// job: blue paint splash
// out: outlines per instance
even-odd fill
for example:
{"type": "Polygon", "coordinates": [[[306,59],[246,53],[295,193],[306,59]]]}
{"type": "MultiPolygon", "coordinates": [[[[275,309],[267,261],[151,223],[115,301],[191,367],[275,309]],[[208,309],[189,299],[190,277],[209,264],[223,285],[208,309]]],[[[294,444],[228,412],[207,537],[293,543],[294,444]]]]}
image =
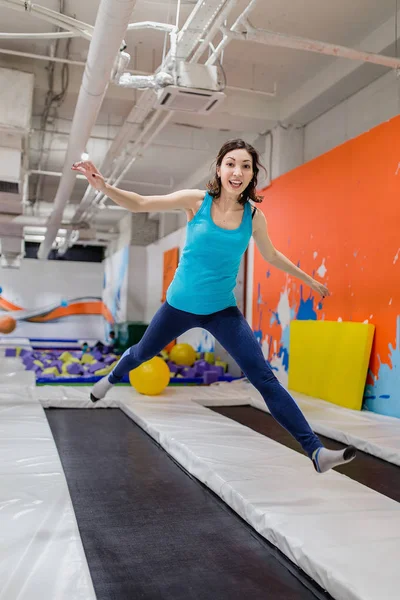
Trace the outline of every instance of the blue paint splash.
{"type": "Polygon", "coordinates": [[[300,288],[300,303],[296,317],[297,320],[317,320],[317,315],[314,309],[314,298],[311,294],[306,300],[303,297],[303,285],[300,288]]]}
{"type": "Polygon", "coordinates": [[[253,332],[260,346],[261,346],[262,342],[263,334],[261,330],[259,328],[258,330],[254,330],[253,332]]]}
{"type": "Polygon", "coordinates": [[[267,279],[270,278],[271,274],[270,270],[269,269],[266,273],[266,277],[267,279]]]}
{"type": "Polygon", "coordinates": [[[389,343],[391,367],[387,364],[381,363],[377,377],[370,373],[375,382],[366,386],[364,398],[364,409],[373,412],[389,416],[400,418],[400,315],[397,319],[396,344],[396,350],[389,343]]]}
{"type": "Polygon", "coordinates": [[[270,323],[271,327],[275,322],[279,325],[281,324],[280,321],[278,312],[275,312],[271,310],[272,315],[271,316],[270,323]]]}

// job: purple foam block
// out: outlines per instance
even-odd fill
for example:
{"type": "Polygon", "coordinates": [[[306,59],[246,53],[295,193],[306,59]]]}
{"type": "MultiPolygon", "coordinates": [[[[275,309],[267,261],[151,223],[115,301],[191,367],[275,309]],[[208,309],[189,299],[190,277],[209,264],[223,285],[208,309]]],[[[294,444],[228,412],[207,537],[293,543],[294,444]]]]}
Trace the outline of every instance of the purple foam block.
{"type": "Polygon", "coordinates": [[[82,371],[82,368],[80,364],[76,363],[72,363],[67,366],[67,372],[72,375],[72,374],[77,375],[79,374],[80,375],[82,371]]]}
{"type": "Polygon", "coordinates": [[[28,354],[31,354],[32,352],[26,349],[21,349],[20,356],[21,358],[28,354]]]}
{"type": "Polygon", "coordinates": [[[7,348],[5,351],[5,357],[15,357],[16,355],[16,349],[14,348],[7,348]]]}
{"type": "Polygon", "coordinates": [[[49,366],[52,367],[57,367],[58,370],[61,371],[63,365],[62,361],[58,360],[53,360],[49,366]]]}
{"type": "Polygon", "coordinates": [[[220,366],[212,365],[210,369],[209,368],[209,372],[216,372],[218,376],[218,377],[222,377],[224,374],[224,367],[220,366]]]}
{"type": "Polygon", "coordinates": [[[94,358],[98,361],[101,361],[103,357],[102,353],[98,350],[96,349],[91,353],[94,358]]]}
{"type": "Polygon", "coordinates": [[[211,365],[207,362],[203,360],[200,361],[199,360],[195,366],[196,370],[196,372],[201,376],[210,369],[211,365]]]}
{"type": "Polygon", "coordinates": [[[182,369],[181,373],[183,377],[189,378],[193,378],[196,376],[197,368],[195,367],[186,367],[182,369]]]}
{"type": "Polygon", "coordinates": [[[181,369],[178,365],[174,364],[176,363],[168,362],[168,366],[171,373],[178,374],[181,370],[181,369]]]}
{"type": "Polygon", "coordinates": [[[90,373],[94,373],[96,371],[104,368],[104,363],[100,362],[96,362],[96,363],[89,365],[89,369],[88,369],[90,373]]]}
{"type": "Polygon", "coordinates": [[[109,365],[113,363],[116,359],[118,357],[114,356],[106,356],[104,360],[105,365],[109,365]]]}
{"type": "Polygon", "coordinates": [[[208,385],[217,381],[218,381],[218,375],[216,372],[212,371],[205,371],[203,377],[204,384],[208,385]]]}

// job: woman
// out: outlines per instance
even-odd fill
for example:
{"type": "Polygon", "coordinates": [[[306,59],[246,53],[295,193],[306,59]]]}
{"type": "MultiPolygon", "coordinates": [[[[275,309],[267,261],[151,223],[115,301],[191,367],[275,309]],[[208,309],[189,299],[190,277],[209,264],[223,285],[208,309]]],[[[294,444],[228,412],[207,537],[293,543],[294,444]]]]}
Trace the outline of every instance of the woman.
{"type": "Polygon", "coordinates": [[[84,174],[92,186],[106,195],[119,205],[133,212],[157,212],[179,209],[185,210],[188,218],[186,243],[176,273],[167,293],[167,299],[155,315],[140,342],[127,350],[109,376],[102,379],[94,385],[91,396],[93,402],[103,398],[112,385],[120,381],[125,374],[156,355],[170,342],[191,328],[200,327],[209,331],[232,356],[250,381],[262,395],[273,417],[294,436],[311,459],[316,470],[321,473],[353,459],[356,451],[352,446],[340,451],[332,451],[325,448],[311,429],[294,400],[279,383],[268,364],[250,327],[237,307],[233,291],[241,259],[252,235],[264,259],[278,268],[300,279],[324,297],[329,294],[328,289],[305,273],[274,248],[268,234],[267,223],[263,212],[252,206],[249,202],[261,203],[261,198],[256,195],[257,177],[260,166],[258,151],[242,140],[232,140],[223,145],[217,157],[215,177],[208,185],[208,193],[201,190],[183,190],[162,196],[143,196],[108,185],[92,163],[86,161],[75,163],[72,168],[84,174]]]}

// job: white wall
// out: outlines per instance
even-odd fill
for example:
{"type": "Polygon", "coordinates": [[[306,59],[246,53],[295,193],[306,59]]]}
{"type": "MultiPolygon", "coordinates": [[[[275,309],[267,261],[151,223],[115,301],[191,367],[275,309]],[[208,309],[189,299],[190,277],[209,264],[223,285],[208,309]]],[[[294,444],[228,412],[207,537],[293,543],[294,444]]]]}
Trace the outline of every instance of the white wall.
{"type": "MultiPolygon", "coordinates": [[[[111,313],[116,323],[121,323],[127,321],[128,275],[129,267],[130,249],[128,244],[106,258],[103,264],[103,272],[104,272],[102,296],[103,301],[111,313]]],[[[109,326],[105,325],[105,334],[108,336],[109,326]]]]}
{"type": "Polygon", "coordinates": [[[394,117],[400,113],[400,96],[399,81],[394,72],[390,72],[363,89],[310,123],[305,127],[304,142],[304,162],[308,161],[394,117]]]}
{"type": "Polygon", "coordinates": [[[145,315],[145,321],[149,322],[161,305],[163,272],[163,253],[168,250],[174,247],[179,247],[179,256],[180,256],[184,246],[186,238],[186,228],[184,227],[173,232],[154,243],[146,247],[147,255],[147,280],[146,285],[147,295],[147,299],[145,315]]]}
{"type": "MultiPolygon", "coordinates": [[[[61,261],[41,261],[33,259],[23,259],[20,269],[5,269],[0,267],[0,285],[2,289],[1,296],[7,301],[20,307],[26,311],[37,312],[53,305],[57,307],[63,302],[67,302],[77,298],[83,298],[88,297],[101,299],[103,282],[103,265],[99,263],[93,263],[61,261]]],[[[86,315],[78,316],[65,317],[53,322],[43,323],[35,323],[23,321],[18,321],[17,329],[7,337],[25,337],[70,339],[75,338],[102,339],[104,331],[103,317],[86,315]]]]}
{"type": "Polygon", "coordinates": [[[147,272],[148,267],[147,248],[144,246],[131,246],[129,249],[128,285],[126,313],[126,321],[141,321],[146,322],[146,315],[148,299],[147,282],[148,273],[147,272]]]}

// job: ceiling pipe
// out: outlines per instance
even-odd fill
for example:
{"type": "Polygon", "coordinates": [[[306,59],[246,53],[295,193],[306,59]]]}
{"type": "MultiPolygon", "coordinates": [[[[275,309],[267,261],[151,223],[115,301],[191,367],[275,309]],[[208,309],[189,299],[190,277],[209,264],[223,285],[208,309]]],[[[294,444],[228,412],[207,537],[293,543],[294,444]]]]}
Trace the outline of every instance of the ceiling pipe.
{"type": "Polygon", "coordinates": [[[251,25],[246,19],[243,24],[246,30],[240,33],[232,31],[228,33],[228,36],[239,40],[252,41],[272,46],[307,51],[342,58],[375,64],[396,70],[400,68],[400,58],[391,57],[367,52],[329,43],[270,31],[256,28],[251,25]]]}
{"type": "Polygon", "coordinates": [[[0,5],[4,5],[8,8],[21,12],[30,13],[34,16],[50,23],[60,28],[69,30],[76,33],[80,36],[90,40],[93,34],[93,27],[74,18],[34,3],[29,0],[0,0],[0,5]]]}
{"type": "MultiPolygon", "coordinates": [[[[209,46],[203,40],[214,25],[215,20],[228,5],[231,9],[235,0],[210,0],[206,2],[199,0],[183,26],[175,41],[175,36],[171,36],[171,49],[159,69],[166,70],[177,54],[180,60],[188,60],[196,47],[202,46],[203,51],[209,46]],[[174,47],[176,41],[176,50],[174,47]]],[[[100,167],[104,175],[108,178],[111,171],[115,177],[127,159],[132,161],[133,155],[129,158],[127,153],[123,150],[129,143],[130,139],[138,134],[136,130],[142,123],[146,123],[144,127],[144,134],[148,134],[148,118],[155,105],[155,94],[150,90],[145,90],[137,104],[134,105],[123,126],[113,141],[100,167]]],[[[89,185],[76,212],[74,220],[78,221],[87,213],[97,194],[89,185]]],[[[220,25],[220,19],[216,22],[220,25]]],[[[228,12],[224,13],[225,18],[228,12]]]]}
{"type": "Polygon", "coordinates": [[[59,32],[37,33],[29,33],[9,32],[11,33],[4,32],[0,32],[0,39],[29,39],[38,40],[59,39],[72,38],[81,36],[76,32],[72,32],[67,31],[63,32],[59,32]]]}
{"type": "Polygon", "coordinates": [[[33,53],[0,48],[0,54],[12,55],[46,61],[47,62],[55,62],[68,64],[83,67],[85,67],[86,63],[81,61],[76,61],[64,58],[53,57],[49,56],[41,55],[33,53]]]}
{"type": "Polygon", "coordinates": [[[45,239],[38,250],[38,259],[45,260],[50,252],[62,218],[63,212],[72,192],[75,182],[75,172],[71,171],[71,165],[78,160],[85,149],[92,129],[95,123],[110,81],[110,75],[133,10],[136,0],[102,0],[98,11],[85,69],[73,119],[62,177],[54,202],[54,210],[49,220],[45,239]]]}

